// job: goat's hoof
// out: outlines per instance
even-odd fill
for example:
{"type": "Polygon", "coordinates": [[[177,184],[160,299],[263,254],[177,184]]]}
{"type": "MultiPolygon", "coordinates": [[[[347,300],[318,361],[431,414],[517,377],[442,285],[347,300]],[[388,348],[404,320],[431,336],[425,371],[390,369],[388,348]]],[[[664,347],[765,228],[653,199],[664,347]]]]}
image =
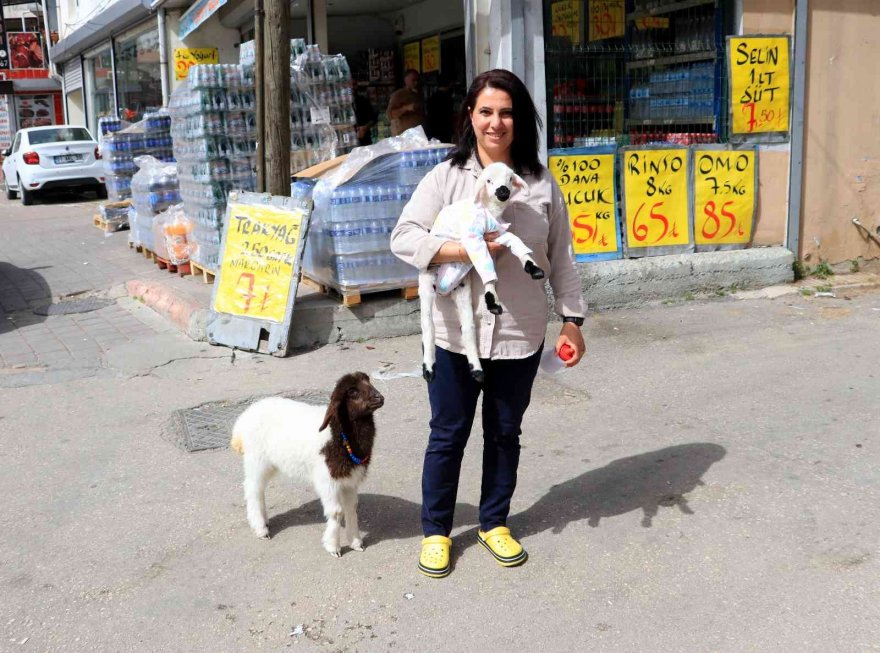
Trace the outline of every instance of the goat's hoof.
{"type": "Polygon", "coordinates": [[[429,383],[433,381],[435,377],[435,372],[433,368],[428,369],[427,365],[423,364],[423,378],[429,383]]]}
{"type": "Polygon", "coordinates": [[[325,549],[331,556],[337,558],[341,557],[341,549],[339,548],[334,548],[331,546],[325,547],[325,549]]]}
{"type": "Polygon", "coordinates": [[[486,291],[485,296],[485,300],[487,308],[489,312],[495,315],[501,315],[503,312],[501,305],[497,303],[496,298],[494,294],[486,291]]]}
{"type": "Polygon", "coordinates": [[[531,261],[527,261],[524,266],[524,271],[530,275],[532,279],[539,280],[544,278],[545,274],[543,270],[531,261]]]}
{"type": "Polygon", "coordinates": [[[268,540],[270,539],[269,532],[267,527],[257,529],[253,529],[257,537],[261,539],[268,540]]]}
{"type": "Polygon", "coordinates": [[[362,541],[358,539],[352,541],[350,548],[355,551],[363,552],[365,548],[362,541]]]}
{"type": "Polygon", "coordinates": [[[471,371],[471,375],[475,381],[481,384],[484,383],[485,378],[485,374],[483,370],[479,369],[474,369],[472,366],[471,371]]]}

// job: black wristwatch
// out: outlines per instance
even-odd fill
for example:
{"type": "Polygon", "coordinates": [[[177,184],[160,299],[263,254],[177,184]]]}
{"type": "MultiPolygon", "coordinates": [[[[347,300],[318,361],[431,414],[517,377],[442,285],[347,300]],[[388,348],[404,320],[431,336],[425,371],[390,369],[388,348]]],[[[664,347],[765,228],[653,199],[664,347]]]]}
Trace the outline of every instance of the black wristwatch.
{"type": "Polygon", "coordinates": [[[585,319],[582,317],[564,316],[562,319],[563,322],[569,322],[574,324],[579,327],[583,326],[585,319]]]}

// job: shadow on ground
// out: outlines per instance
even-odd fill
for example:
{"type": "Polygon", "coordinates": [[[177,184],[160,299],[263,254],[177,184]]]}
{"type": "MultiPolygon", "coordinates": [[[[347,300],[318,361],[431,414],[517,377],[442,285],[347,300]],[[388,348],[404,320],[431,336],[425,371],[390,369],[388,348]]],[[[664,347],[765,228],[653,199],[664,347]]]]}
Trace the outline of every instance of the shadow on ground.
{"type": "MultiPolygon", "coordinates": [[[[643,527],[650,527],[660,508],[676,506],[683,514],[693,514],[685,495],[704,483],[701,479],[711,466],[725,456],[727,450],[714,443],[691,443],[666,448],[616,460],[601,468],[589,471],[552,487],[541,499],[524,511],[510,517],[508,522],[516,537],[525,538],[547,530],[560,534],[569,524],[584,520],[592,527],[598,527],[602,519],[641,510],[643,527]]],[[[359,517],[361,529],[368,532],[367,542],[372,545],[385,540],[405,539],[422,535],[419,504],[393,496],[363,493],[360,497],[359,517]]],[[[299,507],[271,518],[268,526],[273,536],[287,528],[323,522],[322,507],[317,499],[299,507]]],[[[456,507],[455,525],[475,525],[471,529],[455,537],[457,553],[476,543],[478,508],[469,504],[459,503],[456,507]]]]}
{"type": "Polygon", "coordinates": [[[9,263],[0,261],[0,334],[14,330],[19,322],[31,324],[41,322],[47,318],[30,313],[32,307],[52,302],[52,293],[50,287],[38,271],[44,268],[20,268],[9,263]],[[20,311],[28,311],[24,316],[16,316],[15,322],[9,317],[20,311]]]}

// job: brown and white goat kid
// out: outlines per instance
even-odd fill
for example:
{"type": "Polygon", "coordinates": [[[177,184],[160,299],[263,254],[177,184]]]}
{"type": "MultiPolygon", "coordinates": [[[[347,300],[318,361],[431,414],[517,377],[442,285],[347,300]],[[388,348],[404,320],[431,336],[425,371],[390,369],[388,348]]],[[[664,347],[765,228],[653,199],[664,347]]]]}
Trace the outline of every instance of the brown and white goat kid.
{"type": "Polygon", "coordinates": [[[365,478],[370,461],[375,435],[374,412],[384,405],[384,398],[371,384],[367,375],[359,371],[340,377],[333,391],[327,408],[278,397],[263,399],[250,406],[235,422],[230,447],[244,457],[244,488],[248,523],[258,537],[269,539],[264,491],[268,480],[279,470],[287,476],[312,484],[321,501],[327,524],[322,540],[324,548],[336,558],[341,554],[343,517],[345,524],[345,540],[354,550],[363,551],[363,545],[357,517],[358,489],[365,478]]]}
{"type": "Polygon", "coordinates": [[[435,351],[434,346],[433,302],[436,294],[452,294],[462,332],[462,338],[473,379],[481,383],[485,378],[479,359],[471,295],[470,269],[474,268],[484,284],[486,308],[496,316],[503,312],[496,289],[497,274],[484,237],[486,233],[499,232],[494,242],[505,246],[518,258],[524,270],[532,279],[541,280],[546,275],[531,256],[533,252],[518,237],[508,230],[509,225],[501,219],[514,191],[528,195],[528,187],[525,181],[504,163],[496,161],[485,168],[477,180],[475,197],[457,201],[444,207],[434,221],[430,233],[438,238],[460,242],[468,253],[470,262],[445,263],[419,272],[419,288],[423,353],[423,377],[430,383],[434,378],[435,351]]]}

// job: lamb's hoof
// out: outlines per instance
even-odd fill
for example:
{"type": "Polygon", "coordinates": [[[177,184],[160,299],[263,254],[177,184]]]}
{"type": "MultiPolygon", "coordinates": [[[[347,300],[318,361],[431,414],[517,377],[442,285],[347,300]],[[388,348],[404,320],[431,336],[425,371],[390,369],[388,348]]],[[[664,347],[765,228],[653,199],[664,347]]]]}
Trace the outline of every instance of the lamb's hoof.
{"type": "Polygon", "coordinates": [[[350,548],[355,551],[363,552],[365,548],[363,542],[357,539],[352,541],[350,548]]]}
{"type": "Polygon", "coordinates": [[[325,546],[325,550],[332,556],[336,558],[342,557],[341,556],[341,549],[339,548],[334,548],[331,546],[325,546]]]}
{"type": "Polygon", "coordinates": [[[485,292],[485,299],[488,311],[495,315],[501,315],[503,312],[501,305],[497,303],[494,295],[489,292],[485,292]]]}
{"type": "Polygon", "coordinates": [[[474,380],[480,384],[484,383],[485,378],[485,374],[483,370],[479,369],[475,369],[471,366],[471,374],[474,380]]]}
{"type": "Polygon", "coordinates": [[[435,372],[433,368],[431,369],[428,368],[427,365],[423,364],[423,378],[429,383],[433,381],[435,377],[435,372]]]}
{"type": "Polygon", "coordinates": [[[269,540],[270,538],[268,527],[263,527],[258,529],[257,528],[253,529],[254,532],[257,537],[264,540],[269,540]]]}
{"type": "Polygon", "coordinates": [[[527,261],[524,266],[525,272],[529,274],[532,279],[539,280],[544,278],[545,274],[543,270],[531,261],[527,261]]]}

